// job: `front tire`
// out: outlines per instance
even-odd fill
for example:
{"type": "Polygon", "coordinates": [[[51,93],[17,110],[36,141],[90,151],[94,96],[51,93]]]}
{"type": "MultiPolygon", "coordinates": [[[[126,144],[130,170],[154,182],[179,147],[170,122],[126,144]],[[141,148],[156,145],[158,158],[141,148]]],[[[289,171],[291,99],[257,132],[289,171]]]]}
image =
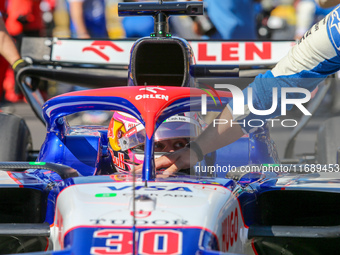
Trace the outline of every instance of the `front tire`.
{"type": "Polygon", "coordinates": [[[26,161],[28,158],[28,154],[32,147],[32,140],[30,132],[28,127],[24,119],[15,115],[9,114],[0,113],[0,161],[26,161]]]}

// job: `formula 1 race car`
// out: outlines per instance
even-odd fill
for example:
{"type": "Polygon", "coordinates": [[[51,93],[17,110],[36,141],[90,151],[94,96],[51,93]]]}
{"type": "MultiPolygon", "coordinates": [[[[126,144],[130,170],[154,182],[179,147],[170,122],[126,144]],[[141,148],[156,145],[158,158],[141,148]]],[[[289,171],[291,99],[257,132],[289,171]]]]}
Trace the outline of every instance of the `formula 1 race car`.
{"type": "MultiPolygon", "coordinates": [[[[193,168],[166,178],[157,174],[154,164],[156,133],[168,122],[173,123],[180,119],[181,113],[201,113],[203,104],[207,111],[221,111],[232,98],[232,93],[216,90],[209,85],[198,86],[196,79],[212,77],[235,77],[235,65],[211,65],[195,64],[192,48],[186,40],[174,37],[168,32],[168,15],[200,15],[203,9],[202,2],[167,2],[163,3],[120,3],[119,8],[120,15],[153,15],[155,19],[155,34],[138,40],[132,46],[127,77],[120,74],[126,72],[113,64],[83,63],[77,56],[77,50],[65,57],[78,59],[73,61],[62,56],[62,50],[75,44],[82,53],[96,53],[98,58],[110,61],[112,57],[99,50],[107,46],[119,52],[127,42],[55,39],[44,41],[44,45],[52,49],[48,59],[37,60],[33,58],[33,64],[17,73],[17,80],[27,100],[38,117],[46,125],[47,131],[45,140],[38,154],[30,153],[31,140],[29,131],[23,119],[13,115],[1,113],[0,161],[0,250],[2,254],[16,253],[49,254],[255,254],[336,254],[339,249],[340,220],[339,181],[335,174],[326,173],[330,168],[338,172],[339,165],[328,165],[306,174],[307,165],[280,165],[276,150],[266,125],[233,143],[205,156],[204,160],[193,168]],[[42,104],[38,92],[27,80],[27,75],[33,79],[37,77],[90,86],[94,84],[107,87],[66,93],[55,97],[42,104]],[[99,111],[120,112],[123,119],[129,121],[130,129],[119,132],[114,126],[70,125],[68,116],[90,110],[99,111]],[[133,169],[141,153],[143,160],[143,170],[141,175],[121,169],[127,162],[133,169]],[[110,153],[118,146],[117,152],[124,147],[137,148],[129,159],[123,154],[110,153]],[[125,82],[131,86],[115,86],[125,82]],[[109,133],[116,130],[117,137],[109,133]],[[137,120],[139,124],[134,124],[132,118],[137,120]],[[83,43],[91,46],[79,47],[83,43]]],[[[248,42],[247,47],[254,49],[255,43],[248,42]]],[[[221,47],[231,47],[227,42],[221,47]]],[[[117,63],[124,67],[125,62],[117,63]]],[[[214,41],[215,46],[222,43],[214,41]]]]}

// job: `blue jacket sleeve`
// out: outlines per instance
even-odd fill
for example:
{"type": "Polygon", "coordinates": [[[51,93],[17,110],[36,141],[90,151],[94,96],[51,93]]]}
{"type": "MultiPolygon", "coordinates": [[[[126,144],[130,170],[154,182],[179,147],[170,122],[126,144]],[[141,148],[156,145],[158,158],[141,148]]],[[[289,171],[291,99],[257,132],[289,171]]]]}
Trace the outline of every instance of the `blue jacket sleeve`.
{"type": "MultiPolygon", "coordinates": [[[[246,110],[246,114],[240,118],[234,115],[234,120],[243,121],[240,123],[246,123],[242,127],[245,133],[252,131],[252,125],[248,125],[249,121],[256,119],[264,121],[278,116],[282,114],[281,103],[282,103],[281,92],[283,88],[302,88],[311,92],[315,89],[317,85],[329,75],[336,72],[340,69],[340,7],[338,7],[319,22],[315,24],[289,52],[272,70],[257,76],[253,82],[243,91],[244,95],[244,105],[246,110]],[[252,88],[252,106],[258,110],[264,110],[271,109],[273,102],[273,88],[277,88],[277,106],[275,111],[268,115],[257,115],[249,111],[248,98],[250,92],[249,88],[252,88]]],[[[295,99],[306,97],[304,93],[293,93],[287,93],[286,98],[295,99]]],[[[227,106],[233,111],[233,101],[227,106]]],[[[287,105],[287,110],[291,109],[293,105],[287,105]]]]}

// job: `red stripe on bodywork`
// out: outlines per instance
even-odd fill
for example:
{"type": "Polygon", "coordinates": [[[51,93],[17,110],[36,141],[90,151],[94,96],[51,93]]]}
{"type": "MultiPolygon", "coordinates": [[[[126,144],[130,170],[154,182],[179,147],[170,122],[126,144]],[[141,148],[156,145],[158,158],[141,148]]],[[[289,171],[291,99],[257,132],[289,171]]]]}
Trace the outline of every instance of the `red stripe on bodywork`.
{"type": "Polygon", "coordinates": [[[252,248],[255,254],[255,255],[259,255],[258,254],[255,248],[254,240],[252,240],[251,243],[252,248]]]}
{"type": "Polygon", "coordinates": [[[19,183],[19,187],[22,188],[23,188],[23,184],[17,179],[15,178],[11,172],[7,172],[7,173],[11,179],[17,183],[18,185],[19,183]]]}
{"type": "Polygon", "coordinates": [[[48,251],[49,245],[49,239],[47,238],[46,237],[47,243],[44,251],[48,251]]]}

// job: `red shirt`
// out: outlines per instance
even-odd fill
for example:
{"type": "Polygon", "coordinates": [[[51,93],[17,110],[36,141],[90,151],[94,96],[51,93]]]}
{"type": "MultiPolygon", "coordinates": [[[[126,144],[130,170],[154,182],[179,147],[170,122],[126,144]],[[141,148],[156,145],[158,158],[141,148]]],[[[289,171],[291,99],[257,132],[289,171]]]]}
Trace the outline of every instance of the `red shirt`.
{"type": "Polygon", "coordinates": [[[0,0],[0,11],[2,14],[4,21],[5,19],[5,15],[4,15],[6,12],[6,0],[0,0]]]}
{"type": "MultiPolygon", "coordinates": [[[[7,7],[7,13],[8,17],[6,21],[6,27],[10,35],[16,36],[26,31],[40,30],[43,29],[43,25],[42,14],[40,8],[40,4],[41,0],[8,0],[7,7]],[[24,25],[16,19],[20,16],[26,16],[28,23],[24,25]]],[[[5,0],[0,0],[1,2],[5,0]]]]}

